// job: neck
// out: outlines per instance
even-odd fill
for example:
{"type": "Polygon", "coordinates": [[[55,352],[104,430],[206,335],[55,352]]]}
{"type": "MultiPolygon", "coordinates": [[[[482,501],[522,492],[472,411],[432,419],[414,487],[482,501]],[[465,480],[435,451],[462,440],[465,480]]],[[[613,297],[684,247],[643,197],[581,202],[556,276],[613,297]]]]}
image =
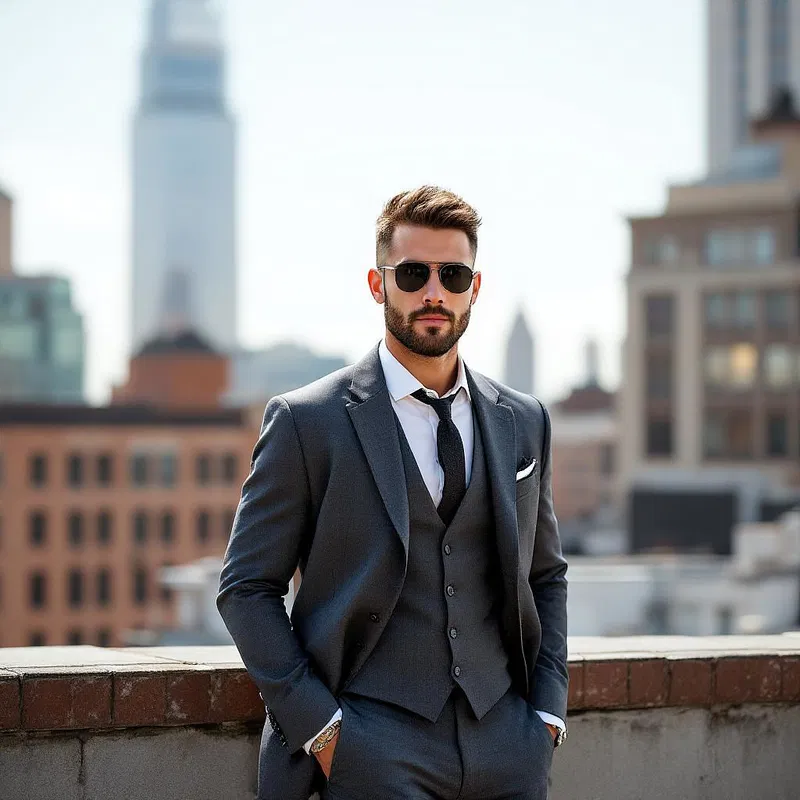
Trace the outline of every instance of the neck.
{"type": "Polygon", "coordinates": [[[442,356],[434,357],[418,355],[407,348],[388,331],[386,331],[386,344],[389,351],[423,386],[434,391],[441,397],[455,385],[458,375],[458,348],[457,344],[442,356]]]}

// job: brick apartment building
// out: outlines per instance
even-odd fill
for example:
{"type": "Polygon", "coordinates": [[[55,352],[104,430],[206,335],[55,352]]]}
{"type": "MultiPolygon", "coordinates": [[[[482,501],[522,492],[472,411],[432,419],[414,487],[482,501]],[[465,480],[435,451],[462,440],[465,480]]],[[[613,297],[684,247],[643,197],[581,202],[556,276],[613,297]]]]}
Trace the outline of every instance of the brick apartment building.
{"type": "Polygon", "coordinates": [[[224,552],[260,420],[260,411],[227,410],[187,412],[121,406],[87,407],[0,405],[0,646],[78,644],[121,645],[126,631],[170,625],[174,618],[171,596],[159,590],[159,569],[224,552]]]}
{"type": "Polygon", "coordinates": [[[160,588],[160,568],[185,563],[207,556],[221,556],[227,544],[242,484],[247,475],[264,408],[224,409],[218,401],[226,388],[226,360],[190,331],[163,335],[145,345],[131,361],[130,380],[114,390],[112,404],[104,407],[0,403],[0,646],[79,644],[120,645],[127,640],[126,632],[172,626],[176,614],[169,591],[160,588]]]}

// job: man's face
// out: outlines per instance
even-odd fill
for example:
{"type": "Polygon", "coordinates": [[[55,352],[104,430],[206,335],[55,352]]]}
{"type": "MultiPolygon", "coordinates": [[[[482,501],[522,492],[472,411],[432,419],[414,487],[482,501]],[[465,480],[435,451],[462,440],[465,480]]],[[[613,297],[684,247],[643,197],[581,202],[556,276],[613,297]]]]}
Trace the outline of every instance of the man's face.
{"type": "MultiPolygon", "coordinates": [[[[371,272],[370,283],[375,299],[384,303],[384,313],[387,330],[410,351],[420,356],[439,357],[449,352],[456,344],[468,327],[471,307],[479,292],[481,275],[477,272],[470,288],[461,294],[448,292],[441,284],[435,264],[426,286],[416,292],[404,292],[396,286],[394,270],[381,271],[384,277],[383,287],[376,279],[375,271],[371,272]]],[[[403,261],[458,262],[473,266],[473,259],[467,235],[463,231],[452,229],[439,230],[410,225],[400,225],[394,232],[391,251],[384,260],[387,265],[396,265],[403,261]]]]}

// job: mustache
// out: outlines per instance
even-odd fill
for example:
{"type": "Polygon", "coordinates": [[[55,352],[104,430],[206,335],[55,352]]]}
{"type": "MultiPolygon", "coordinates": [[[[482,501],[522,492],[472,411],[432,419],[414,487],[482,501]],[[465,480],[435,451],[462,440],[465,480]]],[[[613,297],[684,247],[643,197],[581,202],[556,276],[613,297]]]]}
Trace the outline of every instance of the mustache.
{"type": "Polygon", "coordinates": [[[408,321],[412,322],[421,317],[432,315],[441,316],[453,321],[455,320],[455,313],[447,309],[441,308],[428,307],[409,313],[408,321]]]}

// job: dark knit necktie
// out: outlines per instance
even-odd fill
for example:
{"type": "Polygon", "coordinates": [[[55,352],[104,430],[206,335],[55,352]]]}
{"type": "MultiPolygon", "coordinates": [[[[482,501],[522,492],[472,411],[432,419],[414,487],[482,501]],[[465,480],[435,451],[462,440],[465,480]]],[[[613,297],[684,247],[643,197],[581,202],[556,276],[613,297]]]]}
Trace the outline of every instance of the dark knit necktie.
{"type": "Polygon", "coordinates": [[[437,428],[437,441],[438,459],[444,473],[444,485],[441,500],[437,509],[441,519],[447,526],[451,523],[466,491],[466,474],[463,444],[457,428],[452,419],[451,407],[457,393],[445,398],[439,399],[431,397],[422,389],[413,392],[412,396],[429,405],[436,411],[439,421],[437,428]]]}

